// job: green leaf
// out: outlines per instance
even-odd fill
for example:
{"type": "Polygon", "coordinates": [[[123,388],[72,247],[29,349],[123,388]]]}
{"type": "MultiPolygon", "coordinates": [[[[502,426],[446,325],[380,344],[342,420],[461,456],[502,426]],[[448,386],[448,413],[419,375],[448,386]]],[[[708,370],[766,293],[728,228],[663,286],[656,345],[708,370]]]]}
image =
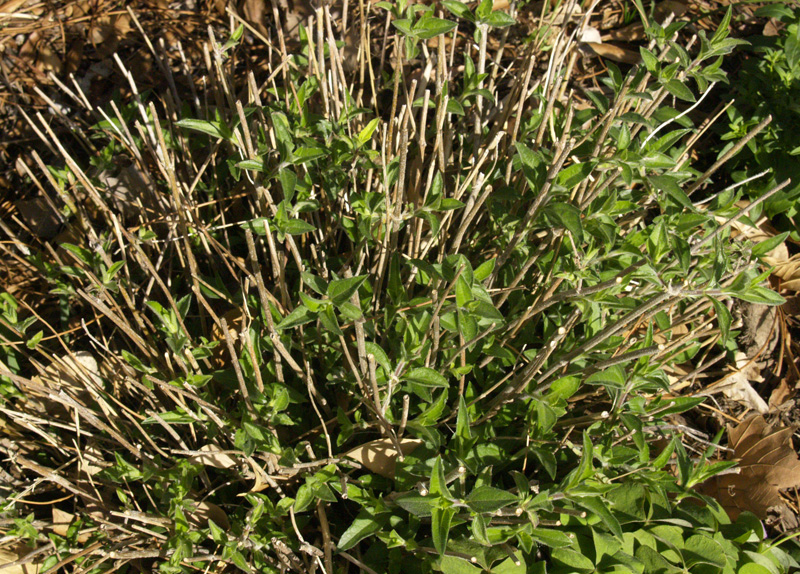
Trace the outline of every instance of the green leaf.
{"type": "Polygon", "coordinates": [[[220,544],[225,544],[228,539],[226,534],[224,530],[219,526],[210,518],[208,520],[208,525],[210,529],[210,533],[215,543],[220,544]]]}
{"type": "Polygon", "coordinates": [[[282,330],[298,326],[312,321],[316,319],[316,314],[314,313],[304,305],[300,305],[287,315],[281,322],[276,325],[276,329],[282,330]]]}
{"type": "MultiPolygon", "coordinates": [[[[788,65],[791,70],[794,70],[800,63],[800,28],[796,28],[795,34],[789,34],[784,45],[784,54],[788,65]]],[[[798,76],[795,72],[794,78],[797,80],[798,76]]]]}
{"type": "Polygon", "coordinates": [[[441,558],[440,568],[443,574],[480,574],[484,571],[480,568],[475,566],[465,559],[459,557],[448,555],[446,555],[441,558]]]}
{"type": "Polygon", "coordinates": [[[446,211],[458,209],[462,208],[465,204],[462,202],[453,198],[442,198],[439,207],[439,211],[446,211]]]}
{"type": "Polygon", "coordinates": [[[444,508],[434,507],[432,511],[431,520],[432,535],[434,546],[440,555],[443,555],[446,549],[452,519],[456,512],[456,508],[444,508]]]}
{"type": "Polygon", "coordinates": [[[773,306],[778,306],[783,305],[786,301],[781,295],[770,289],[759,286],[755,286],[741,292],[735,293],[736,297],[745,301],[773,306]]]}
{"type": "Polygon", "coordinates": [[[358,142],[360,147],[366,144],[372,137],[372,136],[380,122],[380,118],[375,118],[368,123],[365,127],[358,135],[358,142]]]}
{"type": "Polygon", "coordinates": [[[725,305],[720,301],[712,297],[709,297],[714,307],[718,323],[720,329],[721,339],[723,346],[727,341],[732,321],[732,316],[726,305],[725,305]]]}
{"type": "Polygon", "coordinates": [[[390,375],[393,371],[391,363],[385,351],[379,346],[373,342],[369,341],[365,342],[366,353],[373,355],[378,366],[382,367],[387,375],[390,375]]]}
{"type": "Polygon", "coordinates": [[[718,567],[723,567],[726,563],[726,558],[723,549],[718,542],[706,535],[700,534],[696,534],[688,538],[685,543],[683,555],[688,567],[698,563],[707,564],[718,567]]]}
{"type": "Polygon", "coordinates": [[[462,275],[458,279],[455,286],[456,298],[456,303],[459,308],[464,308],[473,298],[471,289],[462,275]]]}
{"type": "Polygon", "coordinates": [[[449,113],[460,116],[465,116],[466,112],[463,106],[459,101],[454,98],[448,98],[446,110],[449,113]]]}
{"type": "Polygon", "coordinates": [[[789,232],[785,232],[760,242],[752,248],[752,257],[762,257],[779,245],[782,244],[789,235],[789,232]]]}
{"type": "Polygon", "coordinates": [[[693,205],[691,201],[684,191],[679,186],[675,178],[667,175],[657,175],[655,176],[649,176],[648,179],[656,189],[665,193],[677,203],[682,206],[693,210],[693,205]]]}
{"type": "Polygon", "coordinates": [[[413,36],[413,33],[411,25],[411,21],[407,19],[398,19],[396,20],[392,20],[392,25],[400,31],[402,35],[407,36],[413,36]]]}
{"type": "Polygon", "coordinates": [[[449,32],[456,27],[456,23],[448,20],[432,17],[423,17],[412,27],[412,34],[420,39],[429,39],[449,32]]]}
{"type": "Polygon", "coordinates": [[[294,158],[291,162],[295,165],[300,165],[314,160],[327,155],[326,149],[314,147],[300,147],[294,151],[294,158]]]}
{"type": "Polygon", "coordinates": [[[293,198],[297,180],[297,176],[293,170],[287,168],[280,170],[279,177],[283,191],[285,201],[291,202],[292,198],[293,198]]]}
{"type": "Polygon", "coordinates": [[[674,96],[682,100],[692,102],[697,101],[692,91],[681,81],[676,79],[671,79],[664,86],[667,91],[674,96]]]}
{"type": "Polygon", "coordinates": [[[565,400],[569,398],[577,391],[580,386],[580,378],[576,376],[567,376],[553,382],[550,387],[548,396],[556,399],[560,398],[565,400]]]}
{"type": "Polygon", "coordinates": [[[584,162],[582,163],[575,163],[560,171],[557,177],[557,182],[568,189],[572,189],[584,180],[591,173],[594,166],[593,162],[584,162]]]}
{"type": "Polygon", "coordinates": [[[599,517],[601,520],[616,537],[622,538],[623,533],[620,524],[610,511],[605,501],[598,497],[591,496],[583,497],[579,497],[575,496],[570,499],[574,502],[599,517]]]}
{"type": "Polygon", "coordinates": [[[434,370],[426,367],[417,367],[419,368],[414,368],[405,373],[403,379],[426,387],[443,388],[448,388],[449,384],[446,378],[434,370]]]}
{"type": "Polygon", "coordinates": [[[343,332],[340,327],[332,306],[327,305],[323,311],[319,315],[320,322],[324,328],[337,336],[343,335],[343,332]]]}
{"type": "Polygon", "coordinates": [[[493,12],[483,21],[491,27],[501,28],[514,25],[516,22],[515,18],[503,11],[498,10],[493,12]]]}
{"type": "Polygon", "coordinates": [[[613,388],[620,389],[624,387],[627,379],[624,369],[620,365],[616,365],[609,368],[591,375],[586,380],[586,384],[599,384],[613,388]]]}
{"type": "Polygon", "coordinates": [[[306,271],[301,273],[302,280],[308,285],[316,292],[321,295],[326,295],[328,286],[325,280],[306,271]]]}
{"type": "Polygon", "coordinates": [[[483,282],[490,276],[494,269],[496,264],[496,257],[485,262],[480,265],[474,270],[473,277],[475,281],[479,282],[483,282]]]}
{"type": "Polygon", "coordinates": [[[418,492],[414,491],[400,496],[396,500],[397,505],[413,515],[420,517],[427,517],[431,516],[433,507],[436,503],[436,498],[429,496],[423,496],[418,492]]]}
{"type": "Polygon", "coordinates": [[[555,548],[551,554],[553,561],[557,564],[562,564],[573,571],[594,571],[595,569],[593,562],[589,558],[578,552],[569,548],[555,548]]]}
{"type": "Polygon", "coordinates": [[[473,490],[466,498],[466,502],[470,509],[478,513],[490,513],[509,505],[519,501],[519,497],[509,492],[489,486],[481,486],[473,490]]]}
{"type": "Polygon", "coordinates": [[[640,47],[640,54],[647,70],[652,74],[656,73],[658,69],[658,60],[656,56],[649,50],[643,47],[640,47]]]}
{"type": "Polygon", "coordinates": [[[337,545],[339,550],[348,550],[357,544],[357,543],[381,530],[382,526],[380,521],[376,520],[374,516],[365,509],[361,509],[353,522],[350,526],[342,535],[337,545]]]}
{"type": "Polygon", "coordinates": [[[219,139],[226,139],[218,123],[219,122],[212,122],[194,119],[183,119],[176,122],[176,126],[200,132],[219,139]]]}
{"type": "Polygon", "coordinates": [[[533,539],[537,542],[553,548],[570,547],[573,543],[572,539],[563,532],[558,530],[541,528],[534,528],[528,531],[528,532],[533,539]]]}
{"type": "Polygon", "coordinates": [[[349,300],[354,293],[356,293],[361,284],[367,279],[368,275],[365,274],[349,278],[334,280],[330,282],[327,288],[327,294],[334,304],[338,306],[349,300]]]}
{"type": "Polygon", "coordinates": [[[553,220],[555,224],[566,229],[571,233],[578,244],[582,244],[584,236],[581,220],[581,212],[577,207],[571,204],[558,202],[550,203],[546,208],[546,214],[553,220]]]}
{"type": "Polygon", "coordinates": [[[475,21],[474,15],[466,4],[458,0],[442,0],[441,3],[447,10],[457,17],[462,18],[471,22],[475,21]]]}
{"type": "Polygon", "coordinates": [[[283,227],[282,231],[290,235],[299,235],[311,232],[317,229],[315,226],[300,219],[289,219],[283,227]]]}
{"type": "Polygon", "coordinates": [[[447,486],[442,459],[440,455],[438,455],[435,460],[431,473],[430,482],[430,495],[438,496],[451,497],[450,492],[447,486]]]}

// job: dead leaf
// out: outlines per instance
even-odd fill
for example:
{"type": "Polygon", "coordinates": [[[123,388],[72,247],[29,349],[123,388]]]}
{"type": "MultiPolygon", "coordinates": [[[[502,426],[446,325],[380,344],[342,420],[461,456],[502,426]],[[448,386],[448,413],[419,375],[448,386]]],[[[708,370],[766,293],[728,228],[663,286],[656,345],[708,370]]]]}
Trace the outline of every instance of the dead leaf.
{"type": "Polygon", "coordinates": [[[225,453],[217,446],[213,444],[206,444],[198,450],[209,453],[191,456],[191,462],[222,469],[226,469],[234,467],[239,464],[237,460],[230,455],[225,453]]]}
{"type": "MultiPolygon", "coordinates": [[[[396,460],[398,453],[391,439],[385,438],[368,442],[349,451],[345,456],[358,462],[371,471],[387,478],[394,478],[396,460]]],[[[403,455],[408,455],[424,442],[418,439],[402,438],[397,440],[403,455]]]]}
{"type": "Polygon", "coordinates": [[[17,9],[23,6],[28,0],[11,0],[0,5],[0,13],[5,14],[11,14],[15,13],[17,9]]]}
{"type": "Polygon", "coordinates": [[[590,26],[586,26],[581,32],[579,39],[580,42],[602,43],[601,35],[599,31],[595,28],[590,26]]]}
{"type": "Polygon", "coordinates": [[[587,42],[583,44],[590,48],[598,56],[622,63],[631,64],[635,64],[639,62],[641,58],[639,53],[612,44],[591,42],[587,42]]]}
{"type": "Polygon", "coordinates": [[[739,473],[716,476],[699,487],[699,491],[713,497],[722,505],[733,521],[742,511],[750,511],[763,521],[776,512],[786,519],[791,512],[781,498],[780,491],[800,486],[800,461],[792,445],[793,428],[772,429],[761,415],[756,415],[747,419],[735,427],[728,426],[729,447],[733,449],[732,459],[738,462],[739,473]]]}
{"type": "MultiPolygon", "coordinates": [[[[212,325],[211,334],[211,341],[219,341],[219,343],[212,351],[211,362],[220,369],[230,365],[230,355],[228,350],[226,338],[220,326],[215,323],[212,325]]],[[[223,316],[227,323],[229,332],[234,341],[238,339],[244,323],[244,317],[240,309],[236,308],[226,312],[223,316]]]]}
{"type": "Polygon", "coordinates": [[[242,7],[242,12],[245,19],[247,21],[255,27],[258,31],[264,35],[268,34],[264,24],[266,11],[266,2],[263,0],[244,0],[242,7]]]}
{"type": "Polygon", "coordinates": [[[785,411],[795,403],[791,399],[794,393],[786,377],[781,379],[779,384],[772,392],[769,399],[769,405],[771,409],[785,411]]]}
{"type": "Polygon", "coordinates": [[[187,511],[186,516],[188,522],[200,528],[207,528],[209,520],[213,520],[213,522],[221,528],[226,531],[230,529],[230,523],[226,514],[222,508],[215,504],[205,501],[190,502],[190,507],[187,511]]]}
{"type": "MultiPolygon", "coordinates": [[[[767,414],[769,411],[769,406],[753,387],[743,371],[739,371],[732,374],[725,379],[725,384],[719,388],[727,398],[741,403],[747,407],[761,414],[767,414]]],[[[748,362],[745,356],[744,361],[748,362]]]]}
{"type": "Polygon", "coordinates": [[[4,574],[37,574],[40,570],[40,565],[30,563],[7,567],[8,564],[14,563],[30,551],[29,549],[17,548],[13,551],[0,549],[0,571],[4,574]]]}
{"type": "MultiPolygon", "coordinates": [[[[61,510],[56,507],[52,507],[52,529],[54,533],[62,537],[66,537],[70,526],[76,519],[75,515],[61,510]]],[[[79,533],[76,539],[79,543],[85,543],[91,536],[87,533],[81,534],[79,533]]]]}

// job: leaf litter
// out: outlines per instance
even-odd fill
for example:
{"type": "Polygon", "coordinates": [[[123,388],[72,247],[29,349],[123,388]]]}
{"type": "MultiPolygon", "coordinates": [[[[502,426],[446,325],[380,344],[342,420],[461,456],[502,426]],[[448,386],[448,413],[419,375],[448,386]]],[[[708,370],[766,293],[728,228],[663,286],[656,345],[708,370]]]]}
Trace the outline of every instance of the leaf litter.
{"type": "Polygon", "coordinates": [[[756,515],[759,519],[779,523],[785,529],[798,527],[798,516],[783,499],[780,493],[788,489],[800,487],[800,462],[791,440],[794,431],[793,427],[776,428],[766,422],[763,416],[756,415],[748,418],[735,427],[728,425],[729,448],[733,451],[730,459],[738,462],[737,473],[719,475],[702,484],[699,489],[701,493],[715,498],[734,521],[741,512],[748,511],[756,515]]]}

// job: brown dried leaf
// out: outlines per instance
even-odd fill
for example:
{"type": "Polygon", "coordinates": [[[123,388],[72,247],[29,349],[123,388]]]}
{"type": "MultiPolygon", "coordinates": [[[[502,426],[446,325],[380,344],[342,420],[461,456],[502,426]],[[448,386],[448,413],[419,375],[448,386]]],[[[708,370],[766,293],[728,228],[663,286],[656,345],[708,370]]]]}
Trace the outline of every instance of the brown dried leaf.
{"type": "MultiPolygon", "coordinates": [[[[368,442],[349,451],[345,456],[358,462],[371,471],[387,478],[394,478],[396,459],[398,454],[393,442],[387,438],[368,442]]],[[[423,441],[418,439],[402,438],[398,440],[403,455],[411,454],[423,441]]]]}
{"type": "Polygon", "coordinates": [[[219,447],[213,444],[207,444],[199,449],[209,454],[196,455],[191,457],[191,462],[222,469],[226,469],[234,467],[238,465],[237,460],[232,456],[221,451],[219,447]]]}
{"type": "Polygon", "coordinates": [[[584,45],[589,47],[596,54],[601,57],[609,59],[617,62],[629,64],[635,64],[639,62],[641,58],[638,52],[619,47],[612,44],[591,42],[586,42],[584,45]]]}
{"type": "Polygon", "coordinates": [[[226,531],[230,529],[230,524],[227,515],[223,509],[216,504],[204,501],[190,503],[191,507],[186,514],[187,521],[192,524],[200,528],[206,528],[210,519],[221,528],[226,531]]]}
{"type": "Polygon", "coordinates": [[[717,476],[702,485],[700,491],[717,499],[733,520],[743,511],[750,511],[761,519],[765,519],[776,510],[782,515],[786,509],[780,495],[781,490],[800,486],[800,461],[792,445],[793,428],[773,430],[761,415],[746,419],[736,427],[728,427],[729,445],[733,450],[733,459],[738,461],[739,473],[717,476]]]}
{"type": "Polygon", "coordinates": [[[15,551],[0,549],[0,571],[4,574],[37,574],[40,570],[40,565],[30,563],[7,567],[6,565],[14,563],[28,552],[24,549],[17,548],[15,551]]]}

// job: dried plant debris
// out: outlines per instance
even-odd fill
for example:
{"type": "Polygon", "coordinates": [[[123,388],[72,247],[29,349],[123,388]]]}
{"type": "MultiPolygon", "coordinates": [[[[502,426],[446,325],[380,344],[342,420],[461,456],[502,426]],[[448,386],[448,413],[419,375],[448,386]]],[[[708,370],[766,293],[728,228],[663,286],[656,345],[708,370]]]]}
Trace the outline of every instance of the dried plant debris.
{"type": "Polygon", "coordinates": [[[702,485],[699,491],[716,499],[734,520],[743,511],[751,512],[761,519],[777,523],[783,530],[798,527],[797,515],[782,499],[781,492],[787,489],[800,487],[800,461],[790,439],[795,429],[790,427],[777,429],[767,423],[763,416],[757,415],[747,419],[735,427],[728,426],[729,448],[733,449],[732,459],[738,462],[738,472],[716,476],[702,485]]]}

